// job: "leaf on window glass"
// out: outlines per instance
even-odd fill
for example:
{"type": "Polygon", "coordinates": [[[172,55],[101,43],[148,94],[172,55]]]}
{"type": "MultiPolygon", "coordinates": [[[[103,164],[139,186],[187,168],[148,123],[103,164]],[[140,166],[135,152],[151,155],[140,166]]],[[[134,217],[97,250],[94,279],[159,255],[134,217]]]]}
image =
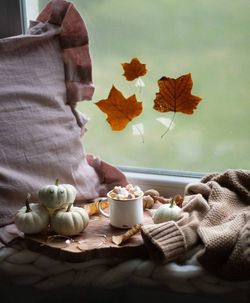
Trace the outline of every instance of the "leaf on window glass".
{"type": "Polygon", "coordinates": [[[142,64],[139,60],[138,58],[133,58],[130,63],[123,63],[121,64],[124,70],[124,74],[123,74],[128,81],[132,81],[140,77],[145,75],[147,72],[146,64],[142,64]]]}
{"type": "Polygon", "coordinates": [[[193,114],[194,111],[199,103],[202,99],[200,97],[192,95],[191,92],[193,84],[190,72],[189,74],[183,75],[176,79],[171,78],[167,77],[163,77],[158,80],[159,91],[156,95],[153,108],[159,112],[174,112],[173,116],[172,121],[167,129],[161,137],[163,137],[169,130],[172,124],[175,117],[176,112],[180,112],[186,114],[193,114]]]}
{"type": "Polygon", "coordinates": [[[125,98],[121,92],[112,85],[108,98],[99,101],[95,103],[100,109],[102,111],[107,114],[107,122],[111,125],[112,130],[117,131],[123,130],[127,125],[130,122],[136,117],[140,115],[142,111],[142,102],[138,102],[135,95],[130,96],[129,98],[125,98]]]}
{"type": "Polygon", "coordinates": [[[175,79],[167,77],[163,77],[158,80],[159,90],[154,101],[154,107],[153,107],[156,111],[163,112],[170,112],[168,111],[177,112],[181,112],[185,114],[193,114],[194,108],[195,110],[201,99],[201,98],[197,96],[192,96],[191,92],[193,84],[191,74],[187,74],[179,77],[180,78],[175,79]]]}
{"type": "Polygon", "coordinates": [[[172,119],[168,118],[158,117],[160,118],[157,118],[155,119],[166,127],[170,129],[171,130],[173,129],[174,125],[174,123],[172,119]]]}

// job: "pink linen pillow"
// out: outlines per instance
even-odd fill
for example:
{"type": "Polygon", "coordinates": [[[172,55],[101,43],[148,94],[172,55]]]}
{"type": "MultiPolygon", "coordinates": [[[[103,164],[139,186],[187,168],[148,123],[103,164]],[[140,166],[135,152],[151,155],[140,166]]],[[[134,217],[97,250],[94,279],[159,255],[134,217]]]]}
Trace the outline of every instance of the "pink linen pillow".
{"type": "Polygon", "coordinates": [[[127,183],[125,176],[116,168],[100,160],[94,160],[93,156],[86,156],[79,137],[84,134],[86,119],[75,110],[75,106],[78,100],[91,99],[94,90],[91,75],[91,62],[89,54],[87,30],[81,17],[73,5],[68,2],[60,0],[54,0],[49,3],[39,16],[36,22],[32,22],[28,34],[4,39],[0,39],[0,226],[12,223],[15,213],[24,203],[27,193],[30,192],[33,200],[37,202],[37,193],[42,186],[53,183],[56,178],[60,179],[61,183],[69,183],[75,186],[77,190],[77,202],[89,200],[105,194],[115,184],[123,185],[127,183]]]}

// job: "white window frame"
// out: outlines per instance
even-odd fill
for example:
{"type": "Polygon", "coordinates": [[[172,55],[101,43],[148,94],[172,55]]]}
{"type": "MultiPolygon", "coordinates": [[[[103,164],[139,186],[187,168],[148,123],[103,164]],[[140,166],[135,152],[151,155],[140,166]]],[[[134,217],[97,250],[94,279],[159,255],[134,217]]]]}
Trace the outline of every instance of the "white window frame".
{"type": "Polygon", "coordinates": [[[172,197],[177,194],[184,195],[184,191],[186,186],[191,183],[195,183],[200,182],[201,178],[206,174],[193,173],[187,172],[173,171],[150,169],[140,169],[132,167],[119,167],[120,170],[125,174],[127,178],[130,183],[135,184],[141,187],[144,191],[151,188],[156,189],[162,196],[167,197],[172,197]]]}
{"type": "MultiPolygon", "coordinates": [[[[139,186],[144,190],[151,188],[158,190],[162,196],[168,197],[172,197],[176,194],[184,194],[184,189],[187,184],[192,183],[199,182],[201,178],[204,174],[176,171],[171,171],[155,169],[128,167],[118,167],[126,176],[130,183],[135,184],[139,186]]],[[[3,24],[1,24],[1,32],[8,33],[11,35],[16,35],[21,33],[25,33],[27,24],[26,19],[26,9],[24,0],[2,0],[6,6],[6,10],[2,10],[0,13],[0,19],[2,11],[2,16],[7,13],[13,17],[8,16],[6,19],[6,14],[4,20],[8,20],[13,19],[17,21],[14,31],[11,26],[12,22],[7,22],[7,21],[3,24]]]]}

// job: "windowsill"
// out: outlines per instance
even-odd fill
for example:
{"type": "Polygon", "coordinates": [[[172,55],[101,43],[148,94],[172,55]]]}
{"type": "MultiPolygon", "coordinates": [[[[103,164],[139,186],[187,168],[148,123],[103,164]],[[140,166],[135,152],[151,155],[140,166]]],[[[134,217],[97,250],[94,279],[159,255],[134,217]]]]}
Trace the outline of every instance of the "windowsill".
{"type": "Polygon", "coordinates": [[[185,186],[190,183],[194,183],[199,182],[203,174],[191,174],[187,175],[174,173],[175,174],[160,173],[146,172],[148,171],[143,172],[139,171],[130,171],[126,169],[125,170],[121,168],[126,176],[130,183],[140,186],[143,191],[152,188],[157,190],[162,196],[166,197],[170,197],[179,194],[183,195],[184,193],[185,186]]]}

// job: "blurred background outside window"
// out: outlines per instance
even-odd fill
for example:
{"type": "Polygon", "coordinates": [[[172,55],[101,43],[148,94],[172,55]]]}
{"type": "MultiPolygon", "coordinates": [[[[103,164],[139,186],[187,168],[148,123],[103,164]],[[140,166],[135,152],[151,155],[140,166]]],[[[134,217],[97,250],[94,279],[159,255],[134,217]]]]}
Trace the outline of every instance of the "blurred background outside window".
{"type": "MultiPolygon", "coordinates": [[[[93,69],[93,80],[95,91],[92,101],[79,102],[77,109],[89,117],[88,130],[82,140],[86,152],[94,154],[115,165],[143,168],[205,173],[233,168],[250,169],[250,45],[249,32],[250,12],[250,1],[246,0],[188,0],[136,0],[74,0],[73,2],[87,25],[93,69]],[[191,72],[194,85],[192,91],[193,95],[200,96],[202,100],[192,115],[177,113],[171,130],[161,139],[161,135],[166,130],[166,126],[159,122],[158,118],[172,119],[173,113],[159,113],[153,109],[155,94],[159,91],[157,81],[163,76],[175,78],[191,72]],[[106,120],[106,116],[94,103],[107,97],[113,84],[127,97],[136,94],[138,100],[143,102],[143,113],[130,123],[124,131],[113,132],[106,120]],[[132,83],[125,80],[121,63],[128,62],[135,57],[147,65],[148,72],[143,78],[145,86],[141,91],[132,83]],[[144,132],[144,144],[140,135],[133,131],[133,124],[142,124],[144,132]]],[[[26,0],[26,10],[27,22],[36,18],[38,14],[49,1],[45,0],[26,0]]]]}

